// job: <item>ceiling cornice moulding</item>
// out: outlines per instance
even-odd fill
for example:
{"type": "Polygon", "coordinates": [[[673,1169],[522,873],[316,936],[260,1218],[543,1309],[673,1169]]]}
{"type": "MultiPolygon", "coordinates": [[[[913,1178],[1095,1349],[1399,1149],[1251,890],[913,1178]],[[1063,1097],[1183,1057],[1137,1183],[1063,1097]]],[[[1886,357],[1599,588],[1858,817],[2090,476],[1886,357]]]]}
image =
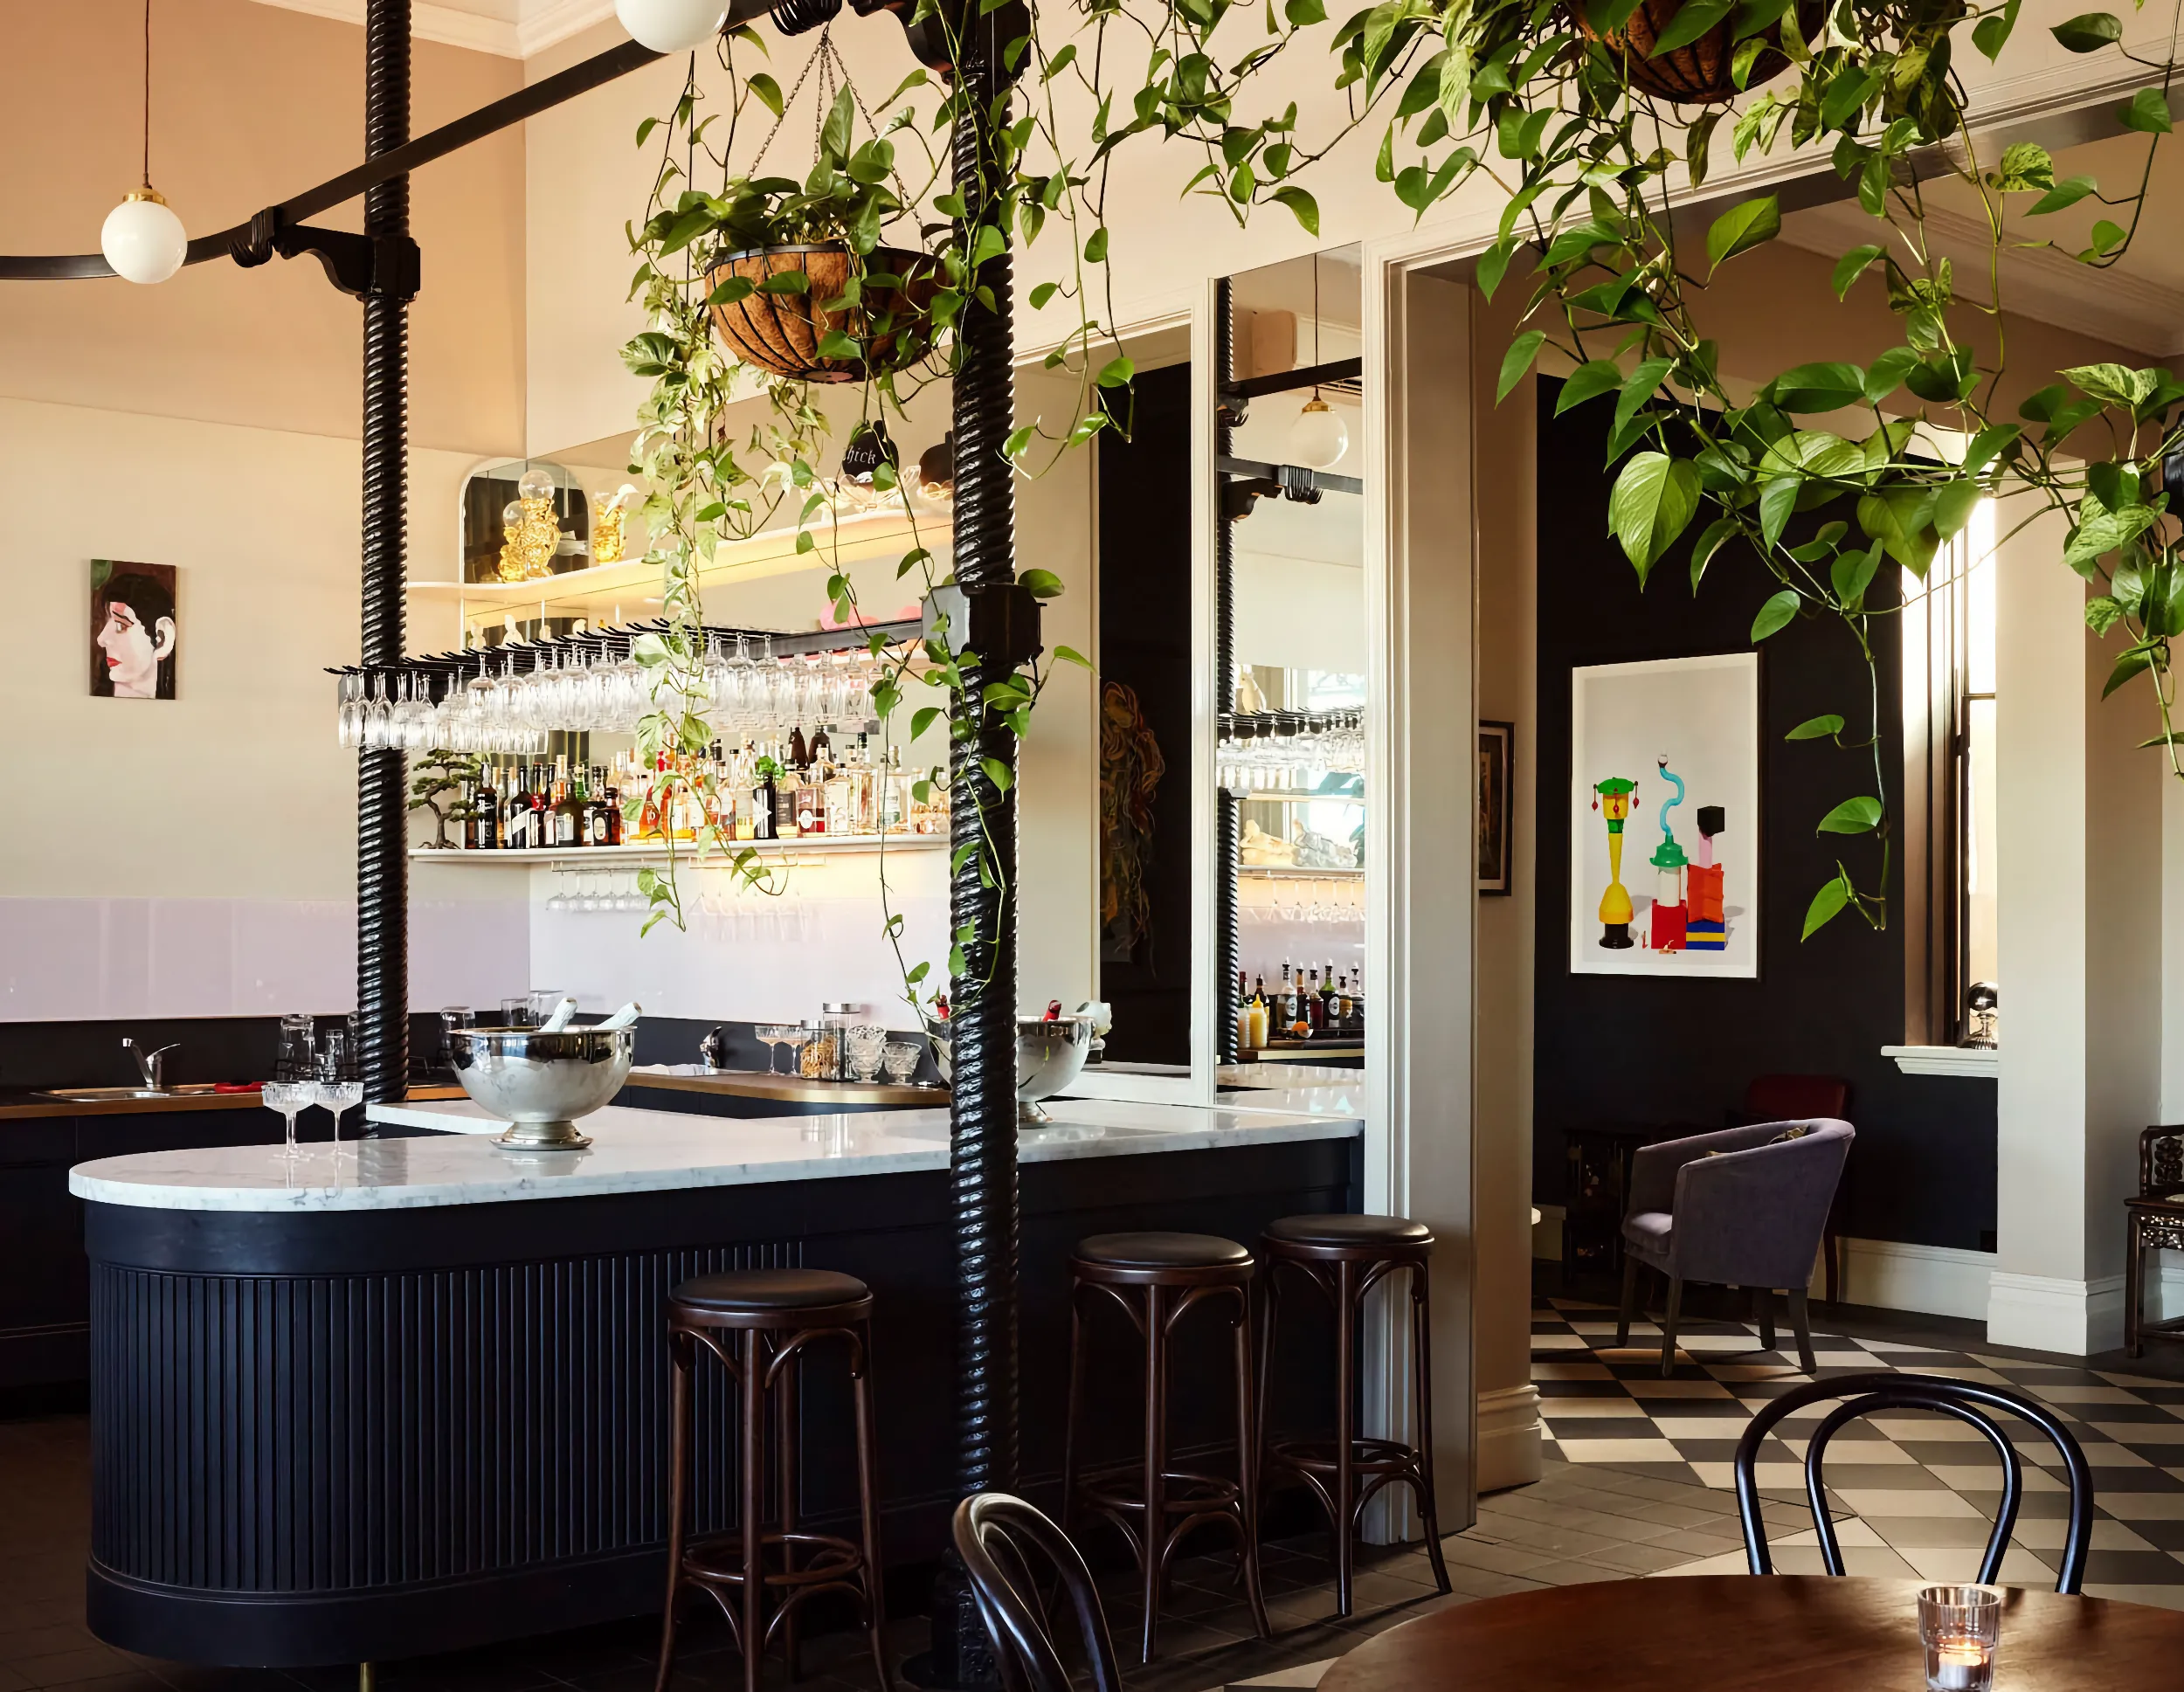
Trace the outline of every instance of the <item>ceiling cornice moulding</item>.
{"type": "MultiPolygon", "coordinates": [[[[526,59],[614,15],[613,0],[516,0],[489,13],[459,3],[438,3],[433,0],[414,0],[411,32],[416,38],[516,59],[526,59]],[[513,10],[513,18],[494,13],[513,10]]],[[[362,26],[364,19],[365,0],[258,0],[260,3],[362,26]]]]}

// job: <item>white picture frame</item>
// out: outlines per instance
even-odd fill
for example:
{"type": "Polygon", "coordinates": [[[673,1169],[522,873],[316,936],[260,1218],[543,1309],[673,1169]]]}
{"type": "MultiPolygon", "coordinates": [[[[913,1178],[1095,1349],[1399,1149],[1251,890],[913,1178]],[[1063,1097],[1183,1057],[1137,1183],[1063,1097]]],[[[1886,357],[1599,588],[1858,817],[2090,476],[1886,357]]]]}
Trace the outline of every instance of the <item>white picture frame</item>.
{"type": "Polygon", "coordinates": [[[1760,960],[1762,794],[1759,653],[1741,653],[1572,667],[1568,960],[1572,973],[1690,978],[1757,978],[1760,960]],[[1624,806],[1619,863],[1611,825],[1618,805],[1624,806]]]}

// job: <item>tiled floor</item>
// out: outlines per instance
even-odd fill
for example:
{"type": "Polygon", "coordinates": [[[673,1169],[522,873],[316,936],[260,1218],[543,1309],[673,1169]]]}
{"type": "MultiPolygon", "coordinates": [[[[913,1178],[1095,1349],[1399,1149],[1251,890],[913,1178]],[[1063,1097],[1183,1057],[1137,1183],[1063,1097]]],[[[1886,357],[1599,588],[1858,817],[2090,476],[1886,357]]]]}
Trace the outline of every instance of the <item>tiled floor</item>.
{"type": "MultiPolygon", "coordinates": [[[[1265,1579],[1275,1638],[1254,1638],[1225,1555],[1178,1563],[1158,1662],[1125,1671],[1130,1692],[1199,1692],[1252,1683],[1257,1692],[1310,1688],[1326,1665],[1371,1635],[1439,1607],[1547,1585],[1744,1568],[1728,1474],[1729,1453],[1751,1407],[1797,1378],[1790,1358],[1756,1352],[1756,1336],[1735,1322],[1687,1323],[1686,1364],[1672,1382],[1658,1378],[1656,1332],[1635,1333],[1630,1354],[1614,1352],[1613,1313],[1579,1302],[1539,1300],[1534,1360],[1551,1438],[1541,1481],[1482,1500],[1476,1525],[1443,1541],[1454,1592],[1437,1593],[1422,1550],[1369,1553],[1352,1618],[1335,1619],[1324,1535],[1308,1535],[1265,1548],[1265,1579]]],[[[1822,1371],[1914,1367],[2024,1385],[2070,1417],[2094,1462],[2100,1503],[2088,1591],[2184,1607],[2184,1382],[2158,1378],[2170,1361],[2091,1368],[1985,1349],[1964,1324],[1918,1326],[1863,1312],[1820,1344],[1822,1371]]],[[[349,1692],[355,1671],[218,1671],[138,1659],[99,1643],[82,1625],[82,1571],[87,1529],[88,1461],[84,1419],[59,1413],[0,1421],[0,1692],[349,1692]]],[[[1831,1469],[1847,1558],[1855,1572],[1963,1576],[1975,1564],[1994,1501],[1982,1451],[1925,1418],[1901,1417],[1855,1437],[1857,1462],[1831,1469]]],[[[641,1619],[513,1645],[378,1667],[384,1692],[650,1692],[655,1624],[641,1619]]],[[[1794,1451],[1783,1446],[1762,1467],[1767,1523],[1777,1566],[1788,1572],[1818,1568],[1794,1451]]],[[[2060,1483],[2035,1466],[2008,1576],[2045,1583],[2060,1539],[2060,1483]]],[[[675,1692],[734,1692],[741,1668],[717,1625],[692,1630],[680,1661],[675,1692]]],[[[870,1673],[854,1635],[834,1634],[806,1647],[807,1682],[819,1692],[873,1692],[870,1673]]],[[[1106,1583],[1109,1618],[1126,1663],[1137,1613],[1132,1580],[1106,1583]]],[[[923,1624],[911,1619],[889,1629],[896,1659],[923,1646],[923,1624]]]]}
{"type": "MultiPolygon", "coordinates": [[[[1533,1369],[1552,1453],[1571,1462],[1723,1490],[1732,1487],[1731,1459],[1747,1419],[1763,1402],[1804,1380],[1791,1351],[1762,1350],[1750,1323],[1698,1320],[1680,1324],[1678,1372],[1666,1380],[1659,1375],[1659,1328],[1634,1323],[1628,1350],[1615,1349],[1615,1312],[1587,1301],[1542,1297],[1535,1304],[1533,1369]]],[[[1922,1340],[1898,1331],[1893,1338],[1814,1332],[1815,1359],[1822,1377],[1880,1369],[1908,1371],[2015,1387],[2057,1411],[2084,1449],[2095,1480],[2097,1511],[2086,1592],[2184,1609],[2184,1385],[2143,1371],[2143,1366],[2084,1368],[2071,1360],[2005,1355],[1958,1336],[1922,1340]]],[[[1969,1578],[1987,1538],[2000,1491],[2000,1468],[1978,1431],[1945,1418],[1909,1411],[1851,1424],[1837,1434],[1826,1470],[1850,1572],[1923,1578],[1969,1578]]],[[[2050,1582],[2063,1542],[2067,1494],[2056,1452],[2028,1426],[2013,1441],[2027,1461],[2022,1517],[2001,1572],[2004,1579],[2050,1582]]],[[[1760,1486],[1794,1496],[1803,1488],[1803,1438],[1829,1406],[1821,1405],[1787,1420],[1793,1439],[1769,1438],[1757,1468],[1760,1486]]],[[[1819,1572],[1819,1552],[1809,1530],[1774,1557],[1782,1572],[1819,1572]]],[[[1681,1572],[1741,1571],[1740,1553],[1688,1564],[1681,1572]]]]}

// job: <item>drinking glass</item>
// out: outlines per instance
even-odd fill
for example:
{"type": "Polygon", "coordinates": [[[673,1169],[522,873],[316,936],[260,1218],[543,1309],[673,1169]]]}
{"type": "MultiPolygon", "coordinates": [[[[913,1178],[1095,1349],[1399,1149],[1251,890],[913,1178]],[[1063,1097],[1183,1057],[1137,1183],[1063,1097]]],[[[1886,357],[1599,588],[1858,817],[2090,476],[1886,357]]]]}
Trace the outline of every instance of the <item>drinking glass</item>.
{"type": "Polygon", "coordinates": [[[500,1003],[500,1026],[504,1028],[521,1029],[535,1026],[529,1009],[529,1000],[528,995],[502,998],[500,1003]]]}
{"type": "Polygon", "coordinates": [[[281,1115],[284,1118],[286,1155],[292,1159],[296,1156],[296,1121],[301,1113],[316,1102],[317,1088],[315,1081],[303,1080],[270,1080],[261,1087],[261,1101],[266,1107],[281,1115]]]}
{"type": "Polygon", "coordinates": [[[383,749],[390,746],[389,726],[392,709],[387,699],[386,675],[382,671],[370,676],[371,694],[363,708],[361,745],[366,749],[383,749]]]}
{"type": "Polygon", "coordinates": [[[922,1057],[922,1049],[916,1043],[909,1041],[888,1041],[884,1046],[883,1065],[888,1079],[898,1084],[909,1084],[916,1072],[922,1057]]]}
{"type": "Polygon", "coordinates": [[[444,1066],[451,1069],[454,1067],[455,1058],[453,1035],[460,1030],[467,1030],[474,1025],[473,1012],[467,1006],[446,1006],[439,1012],[443,1037],[441,1060],[444,1066]]]}
{"type": "Polygon", "coordinates": [[[801,1028],[790,1025],[755,1025],[754,1035],[769,1047],[769,1074],[778,1073],[778,1047],[785,1042],[801,1043],[801,1028]]]}
{"type": "Polygon", "coordinates": [[[1993,1684],[1994,1648],[1998,1641],[2001,1592],[1995,1587],[1969,1585],[1926,1586],[1918,1594],[1921,1638],[1925,1645],[1925,1684],[1930,1692],[1990,1692],[1993,1684]]]}
{"type": "Polygon", "coordinates": [[[859,1081],[870,1082],[878,1079],[888,1043],[886,1027],[877,1025],[854,1025],[847,1032],[847,1056],[852,1076],[859,1081]]]}
{"type": "Polygon", "coordinates": [[[333,1143],[339,1145],[342,1114],[362,1102],[363,1089],[355,1044],[348,1030],[339,1028],[328,1031],[318,1054],[316,1100],[333,1116],[333,1143]]]}
{"type": "Polygon", "coordinates": [[[364,709],[362,676],[344,673],[339,680],[337,689],[337,743],[344,749],[354,749],[361,745],[364,709]]]}
{"type": "Polygon", "coordinates": [[[543,1025],[560,1005],[565,995],[561,989],[532,989],[528,997],[529,1026],[536,1027],[543,1025]]]}

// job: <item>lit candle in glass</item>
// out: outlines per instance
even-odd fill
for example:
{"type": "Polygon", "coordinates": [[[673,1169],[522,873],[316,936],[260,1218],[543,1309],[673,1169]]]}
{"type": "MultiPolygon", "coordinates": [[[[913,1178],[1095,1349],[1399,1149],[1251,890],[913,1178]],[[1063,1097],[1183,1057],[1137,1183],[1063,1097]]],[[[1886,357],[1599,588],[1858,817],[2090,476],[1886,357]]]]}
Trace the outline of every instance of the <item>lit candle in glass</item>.
{"type": "Polygon", "coordinates": [[[1926,1586],[1919,1593],[1920,1630],[1925,1650],[1925,1677],[1929,1692],[1991,1692],[1994,1675],[1994,1654],[1999,1633],[2001,1592],[1992,1586],[1926,1586]]]}

